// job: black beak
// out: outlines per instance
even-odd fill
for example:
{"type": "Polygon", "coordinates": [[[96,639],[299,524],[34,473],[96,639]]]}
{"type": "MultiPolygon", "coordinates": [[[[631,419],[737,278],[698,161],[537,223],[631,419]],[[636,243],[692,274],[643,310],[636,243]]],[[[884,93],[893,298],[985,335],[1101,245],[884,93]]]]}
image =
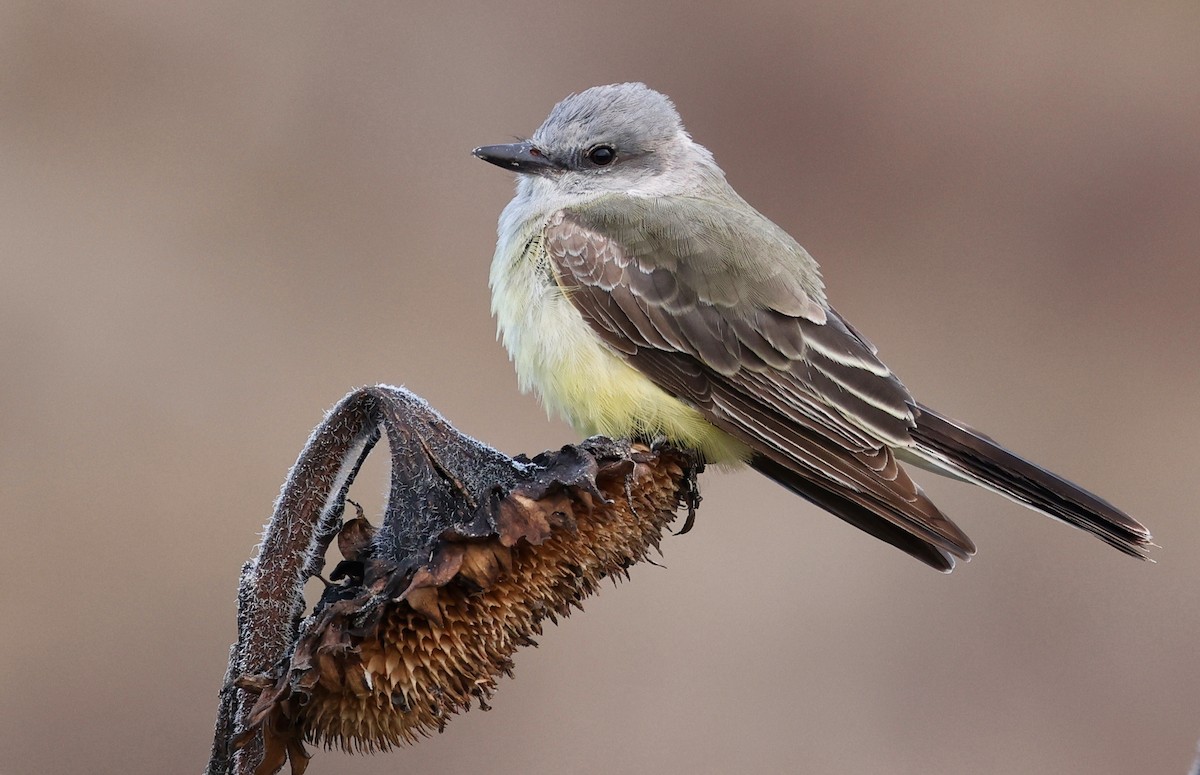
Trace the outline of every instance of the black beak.
{"type": "Polygon", "coordinates": [[[519,173],[540,173],[560,169],[560,165],[546,157],[542,151],[529,142],[487,146],[474,149],[473,155],[483,160],[519,173]]]}

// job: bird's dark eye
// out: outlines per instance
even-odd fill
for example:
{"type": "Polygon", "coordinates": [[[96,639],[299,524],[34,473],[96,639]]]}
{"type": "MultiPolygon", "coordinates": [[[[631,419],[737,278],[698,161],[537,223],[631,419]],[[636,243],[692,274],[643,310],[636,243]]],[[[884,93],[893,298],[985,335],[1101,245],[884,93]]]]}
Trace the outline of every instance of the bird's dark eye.
{"type": "Polygon", "coordinates": [[[597,145],[587,152],[587,159],[598,166],[605,166],[612,163],[616,158],[616,151],[611,145],[597,145]]]}

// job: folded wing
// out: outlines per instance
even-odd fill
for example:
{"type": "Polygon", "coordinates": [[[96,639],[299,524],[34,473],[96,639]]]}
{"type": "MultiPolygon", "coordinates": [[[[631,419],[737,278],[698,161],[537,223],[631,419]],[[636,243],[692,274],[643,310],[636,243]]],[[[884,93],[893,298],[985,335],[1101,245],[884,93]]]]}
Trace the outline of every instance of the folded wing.
{"type": "Polygon", "coordinates": [[[912,397],[863,340],[825,303],[815,264],[798,245],[764,218],[699,200],[674,201],[620,197],[557,213],[550,220],[542,237],[553,274],[571,302],[604,342],[660,387],[698,409],[709,421],[755,450],[754,467],[842,519],[944,571],[974,553],[974,545],[923,493],[897,462],[891,447],[911,447],[916,411],[912,397]]]}

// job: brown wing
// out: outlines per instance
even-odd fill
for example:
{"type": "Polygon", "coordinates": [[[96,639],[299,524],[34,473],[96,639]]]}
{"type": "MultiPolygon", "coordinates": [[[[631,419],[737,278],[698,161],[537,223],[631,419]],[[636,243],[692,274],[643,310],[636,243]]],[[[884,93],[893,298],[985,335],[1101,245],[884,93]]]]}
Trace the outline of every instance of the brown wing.
{"type": "Polygon", "coordinates": [[[543,240],[555,277],[575,307],[606,344],[669,393],[696,407],[709,421],[755,450],[754,467],[838,516],[942,570],[953,568],[953,557],[966,558],[975,552],[972,542],[934,506],[898,464],[889,446],[911,446],[914,404],[906,389],[876,357],[873,349],[831,310],[806,298],[796,300],[793,286],[787,312],[747,299],[779,296],[778,289],[756,289],[755,283],[782,281],[763,272],[764,279],[733,278],[731,262],[710,254],[731,242],[720,233],[706,239],[703,222],[690,222],[683,238],[668,216],[658,222],[645,212],[639,215],[636,253],[605,229],[605,212],[559,211],[548,221],[543,240]]]}

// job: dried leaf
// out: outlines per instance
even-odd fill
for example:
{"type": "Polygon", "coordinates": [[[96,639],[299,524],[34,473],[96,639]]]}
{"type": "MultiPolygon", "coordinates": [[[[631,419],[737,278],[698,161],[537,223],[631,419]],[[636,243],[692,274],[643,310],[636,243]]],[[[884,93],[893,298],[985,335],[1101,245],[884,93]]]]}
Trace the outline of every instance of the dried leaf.
{"type": "MultiPolygon", "coordinates": [[[[489,589],[500,576],[502,569],[501,563],[497,556],[496,548],[492,546],[491,542],[467,544],[460,572],[464,578],[468,579],[482,589],[489,589]]],[[[504,553],[512,555],[507,548],[499,547],[504,553]]]]}
{"type": "Polygon", "coordinates": [[[411,588],[406,594],[405,599],[412,609],[439,626],[443,625],[442,613],[439,604],[439,596],[437,588],[430,586],[415,589],[411,588]]]}
{"type": "Polygon", "coordinates": [[[337,542],[339,551],[345,559],[354,562],[365,560],[368,555],[377,530],[360,514],[359,518],[352,519],[344,523],[337,536],[337,542]]]}
{"type": "Polygon", "coordinates": [[[552,532],[546,509],[537,501],[520,493],[513,493],[500,505],[497,526],[502,544],[506,546],[514,546],[522,539],[533,545],[540,545],[549,538],[552,532]]]}

